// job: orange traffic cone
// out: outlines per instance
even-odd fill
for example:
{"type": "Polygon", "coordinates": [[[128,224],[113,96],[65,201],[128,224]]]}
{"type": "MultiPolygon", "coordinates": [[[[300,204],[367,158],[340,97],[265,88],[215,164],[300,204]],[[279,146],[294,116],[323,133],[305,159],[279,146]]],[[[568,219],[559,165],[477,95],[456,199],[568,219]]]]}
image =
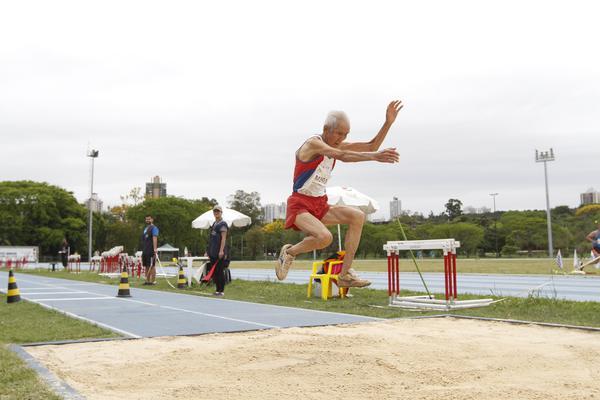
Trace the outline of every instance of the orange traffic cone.
{"type": "Polygon", "coordinates": [[[8,288],[7,295],[7,303],[12,303],[17,302],[21,300],[20,293],[12,270],[13,269],[9,270],[8,288]]]}
{"type": "Polygon", "coordinates": [[[130,290],[130,286],[129,286],[127,269],[125,268],[124,268],[121,273],[121,277],[118,292],[117,297],[131,297],[130,290]]]}

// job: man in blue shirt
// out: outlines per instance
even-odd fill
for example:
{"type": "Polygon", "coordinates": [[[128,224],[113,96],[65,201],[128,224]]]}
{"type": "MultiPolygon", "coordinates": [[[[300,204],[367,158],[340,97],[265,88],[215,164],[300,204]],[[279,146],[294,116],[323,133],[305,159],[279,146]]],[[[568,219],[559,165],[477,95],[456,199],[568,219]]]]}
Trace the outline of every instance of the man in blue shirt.
{"type": "Polygon", "coordinates": [[[143,231],[142,236],[142,264],[146,272],[146,281],[143,285],[156,285],[156,277],[155,260],[156,262],[158,244],[157,240],[159,234],[159,230],[153,223],[153,217],[150,215],[146,215],[145,220],[146,226],[143,231]]]}

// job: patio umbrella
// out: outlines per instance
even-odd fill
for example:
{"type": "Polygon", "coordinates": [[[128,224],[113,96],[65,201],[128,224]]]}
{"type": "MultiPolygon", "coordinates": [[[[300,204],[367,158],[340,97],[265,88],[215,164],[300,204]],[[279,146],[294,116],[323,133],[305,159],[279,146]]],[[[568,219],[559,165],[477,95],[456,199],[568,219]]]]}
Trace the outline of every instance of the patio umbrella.
{"type": "MultiPolygon", "coordinates": [[[[375,212],[379,209],[379,203],[375,200],[368,196],[351,187],[341,187],[333,187],[327,188],[326,192],[328,197],[328,203],[331,205],[344,205],[356,208],[362,211],[366,214],[371,214],[375,212]]],[[[341,235],[340,226],[338,223],[338,241],[339,249],[342,250],[341,241],[341,235]]]]}
{"type": "MultiPolygon", "coordinates": [[[[243,227],[251,224],[251,218],[235,210],[223,207],[222,210],[222,219],[226,222],[229,227],[243,227]]],[[[192,221],[192,228],[203,229],[209,229],[215,221],[213,210],[209,210],[192,221]]],[[[242,242],[241,251],[243,257],[243,235],[241,238],[242,242]]],[[[233,239],[230,235],[230,241],[233,239]]]]}
{"type": "MultiPolygon", "coordinates": [[[[235,210],[223,207],[222,212],[222,218],[229,226],[242,227],[247,226],[251,224],[251,218],[235,210]]],[[[210,228],[215,221],[214,215],[212,210],[209,210],[198,217],[192,221],[192,228],[202,229],[206,229],[210,228]]]]}

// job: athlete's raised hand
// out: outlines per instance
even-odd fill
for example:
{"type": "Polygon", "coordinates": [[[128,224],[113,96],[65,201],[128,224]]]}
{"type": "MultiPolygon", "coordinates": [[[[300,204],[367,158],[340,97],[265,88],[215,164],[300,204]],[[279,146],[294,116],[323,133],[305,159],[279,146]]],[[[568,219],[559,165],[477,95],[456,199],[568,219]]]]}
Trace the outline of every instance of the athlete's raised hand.
{"type": "Polygon", "coordinates": [[[391,124],[394,122],[400,110],[402,109],[403,105],[401,101],[399,100],[395,100],[390,103],[387,108],[386,113],[386,123],[391,124]]]}
{"type": "Polygon", "coordinates": [[[375,153],[375,160],[379,162],[386,163],[395,163],[399,161],[399,154],[396,150],[396,148],[388,148],[383,150],[382,150],[375,153]]]}

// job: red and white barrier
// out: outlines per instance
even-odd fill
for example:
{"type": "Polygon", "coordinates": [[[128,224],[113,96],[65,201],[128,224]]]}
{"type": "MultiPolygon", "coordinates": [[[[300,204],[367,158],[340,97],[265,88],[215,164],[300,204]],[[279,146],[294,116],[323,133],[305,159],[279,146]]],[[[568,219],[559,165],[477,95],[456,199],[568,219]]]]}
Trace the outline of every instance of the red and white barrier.
{"type": "Polygon", "coordinates": [[[457,270],[456,266],[457,262],[456,249],[460,247],[460,242],[450,239],[437,239],[433,240],[389,241],[382,248],[387,252],[388,274],[388,287],[389,305],[397,307],[413,309],[425,309],[446,310],[479,307],[490,305],[494,299],[488,299],[466,300],[461,301],[457,300],[458,296],[457,285],[457,270]],[[413,250],[443,250],[444,260],[445,300],[437,300],[428,296],[416,296],[400,297],[400,283],[399,260],[400,251],[411,251],[413,250]]]}
{"type": "Polygon", "coordinates": [[[68,264],[67,268],[69,272],[75,272],[80,273],[81,271],[81,255],[77,254],[73,254],[68,256],[68,264]]]}
{"type": "Polygon", "coordinates": [[[123,246],[116,246],[107,251],[101,253],[101,257],[100,264],[98,272],[100,274],[116,274],[120,273],[120,265],[119,256],[123,251],[123,246]]]}
{"type": "Polygon", "coordinates": [[[24,256],[22,257],[8,257],[0,258],[0,267],[7,266],[5,267],[10,268],[17,269],[26,267],[29,263],[30,261],[28,257],[24,256]]]}

